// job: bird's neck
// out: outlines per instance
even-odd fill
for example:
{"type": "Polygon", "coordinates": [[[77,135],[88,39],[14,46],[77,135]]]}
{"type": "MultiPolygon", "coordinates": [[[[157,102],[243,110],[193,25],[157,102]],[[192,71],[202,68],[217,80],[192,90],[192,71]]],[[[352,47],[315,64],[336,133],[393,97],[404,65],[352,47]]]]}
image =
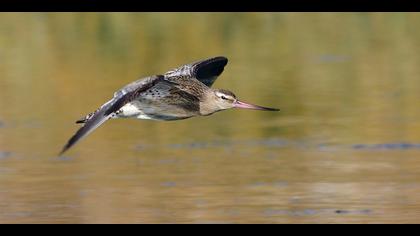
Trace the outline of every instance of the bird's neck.
{"type": "Polygon", "coordinates": [[[205,115],[210,115],[220,110],[218,106],[214,103],[215,97],[214,93],[206,93],[202,98],[200,102],[200,115],[207,116],[205,115]]]}

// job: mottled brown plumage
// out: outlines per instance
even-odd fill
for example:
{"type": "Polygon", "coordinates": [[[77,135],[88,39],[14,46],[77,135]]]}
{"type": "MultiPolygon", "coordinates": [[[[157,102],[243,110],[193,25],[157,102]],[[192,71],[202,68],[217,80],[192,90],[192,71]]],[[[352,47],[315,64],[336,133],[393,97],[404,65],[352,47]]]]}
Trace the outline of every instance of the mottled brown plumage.
{"type": "Polygon", "coordinates": [[[84,124],[68,142],[63,149],[61,153],[63,153],[106,121],[113,118],[129,118],[162,120],[179,120],[201,115],[203,116],[212,114],[219,111],[236,107],[241,108],[274,111],[279,109],[262,107],[246,103],[239,101],[233,93],[227,90],[211,88],[212,84],[223,71],[228,61],[226,57],[216,57],[185,65],[169,71],[163,75],[155,75],[138,80],[131,83],[114,93],[114,97],[94,112],[75,122],[84,124]]]}

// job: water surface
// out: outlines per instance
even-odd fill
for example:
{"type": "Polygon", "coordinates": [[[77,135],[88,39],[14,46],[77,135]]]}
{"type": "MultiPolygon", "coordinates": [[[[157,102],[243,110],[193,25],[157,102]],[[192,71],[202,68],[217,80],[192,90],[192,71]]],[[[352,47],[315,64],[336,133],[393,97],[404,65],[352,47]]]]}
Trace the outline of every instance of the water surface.
{"type": "Polygon", "coordinates": [[[386,13],[66,13],[1,13],[0,18],[0,223],[360,223],[419,223],[420,209],[420,130],[418,102],[420,98],[420,51],[419,14],[386,13]],[[217,55],[227,56],[231,60],[214,87],[232,89],[243,100],[266,106],[278,107],[282,110],[277,113],[237,110],[224,111],[208,116],[173,122],[114,120],[106,124],[61,157],[56,155],[78,127],[73,121],[91,112],[112,96],[114,91],[139,77],[161,73],[182,64],[217,55]]]}

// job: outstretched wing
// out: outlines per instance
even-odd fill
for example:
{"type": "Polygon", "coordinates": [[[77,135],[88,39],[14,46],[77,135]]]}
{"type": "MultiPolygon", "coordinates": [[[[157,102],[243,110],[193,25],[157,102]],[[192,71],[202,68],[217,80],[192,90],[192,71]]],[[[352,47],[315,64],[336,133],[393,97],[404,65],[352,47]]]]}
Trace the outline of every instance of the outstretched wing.
{"type": "Polygon", "coordinates": [[[211,87],[214,82],[223,71],[228,62],[228,58],[221,56],[215,57],[199,61],[182,66],[167,72],[165,76],[169,77],[174,76],[190,76],[195,78],[206,85],[206,86],[211,87]]]}
{"type": "Polygon", "coordinates": [[[157,84],[161,83],[165,83],[174,84],[173,82],[166,81],[162,75],[158,75],[139,80],[138,80],[126,86],[122,89],[115,93],[114,98],[109,101],[103,105],[96,111],[92,114],[87,117],[87,120],[84,121],[85,124],[73,135],[64,147],[60,154],[62,154],[101,125],[108,120],[114,116],[115,116],[117,111],[126,104],[132,101],[137,97],[141,95],[142,92],[146,91],[151,88],[157,84]]]}

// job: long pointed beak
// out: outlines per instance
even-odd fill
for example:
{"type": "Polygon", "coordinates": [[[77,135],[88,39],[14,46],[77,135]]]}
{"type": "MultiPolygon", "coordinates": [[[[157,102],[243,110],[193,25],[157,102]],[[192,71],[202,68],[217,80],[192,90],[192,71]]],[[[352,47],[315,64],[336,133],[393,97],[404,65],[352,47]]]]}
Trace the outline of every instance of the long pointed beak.
{"type": "Polygon", "coordinates": [[[248,103],[242,102],[238,100],[237,99],[234,103],[234,107],[236,108],[251,109],[257,110],[270,111],[279,111],[279,109],[275,108],[262,107],[262,106],[255,105],[248,103]]]}

